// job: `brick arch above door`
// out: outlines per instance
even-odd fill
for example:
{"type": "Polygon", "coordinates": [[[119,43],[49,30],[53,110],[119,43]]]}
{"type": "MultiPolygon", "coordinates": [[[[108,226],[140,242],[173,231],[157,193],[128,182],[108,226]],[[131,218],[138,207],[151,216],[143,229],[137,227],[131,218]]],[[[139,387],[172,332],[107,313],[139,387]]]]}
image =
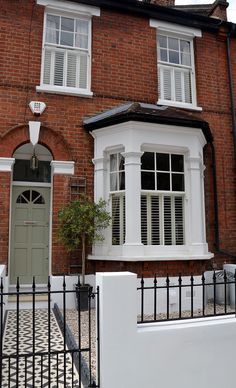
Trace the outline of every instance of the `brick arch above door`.
{"type": "MultiPolygon", "coordinates": [[[[63,135],[51,128],[41,124],[40,134],[39,139],[39,143],[47,147],[53,155],[53,159],[58,160],[72,160],[72,154],[69,146],[63,135]]],[[[0,157],[8,157],[12,156],[14,152],[19,146],[29,142],[29,135],[28,124],[22,124],[11,127],[2,135],[0,135],[0,157]]]]}

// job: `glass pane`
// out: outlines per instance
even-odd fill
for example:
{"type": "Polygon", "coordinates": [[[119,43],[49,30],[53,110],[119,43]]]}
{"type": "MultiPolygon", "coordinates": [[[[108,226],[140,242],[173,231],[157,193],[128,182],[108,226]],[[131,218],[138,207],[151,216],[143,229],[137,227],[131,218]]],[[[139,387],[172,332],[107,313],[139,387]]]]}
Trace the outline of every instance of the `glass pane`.
{"type": "Polygon", "coordinates": [[[50,28],[55,30],[55,29],[59,30],[60,26],[60,17],[58,16],[53,15],[49,14],[47,14],[46,24],[46,28],[50,28]]]}
{"type": "Polygon", "coordinates": [[[119,171],[123,171],[125,169],[124,164],[125,161],[123,156],[120,154],[118,154],[119,166],[119,171]]]}
{"type": "Polygon", "coordinates": [[[110,171],[117,171],[117,154],[113,154],[111,155],[110,156],[110,171]]]}
{"type": "Polygon", "coordinates": [[[16,159],[14,166],[13,176],[13,180],[16,181],[22,181],[37,182],[50,183],[51,181],[51,171],[50,162],[44,161],[39,161],[38,169],[34,170],[33,171],[30,167],[30,161],[28,160],[20,160],[16,159]]]}
{"type": "Polygon", "coordinates": [[[154,153],[150,152],[146,152],[142,155],[141,160],[141,169],[144,170],[154,170],[154,153]]]}
{"type": "Polygon", "coordinates": [[[46,38],[45,38],[47,43],[49,43],[58,44],[59,42],[59,32],[60,31],[49,28],[47,28],[46,31],[46,38]]]}
{"type": "Polygon", "coordinates": [[[170,190],[170,174],[168,173],[157,173],[157,190],[170,190]]]}
{"type": "Polygon", "coordinates": [[[171,51],[170,49],[169,54],[169,62],[172,63],[179,64],[179,52],[175,51],[171,51]]]}
{"type": "Polygon", "coordinates": [[[34,202],[36,204],[45,204],[45,203],[44,199],[40,193],[34,190],[32,192],[32,202],[34,202]]]}
{"type": "Polygon", "coordinates": [[[74,19],[70,18],[68,18],[62,17],[61,20],[61,30],[67,31],[74,32],[74,19]]]}
{"type": "Polygon", "coordinates": [[[175,38],[170,38],[169,36],[168,41],[168,48],[171,50],[175,50],[179,51],[179,40],[175,38]]]}
{"type": "Polygon", "coordinates": [[[141,172],[141,188],[145,190],[155,190],[155,176],[154,172],[141,172]]]}
{"type": "Polygon", "coordinates": [[[28,202],[24,196],[23,195],[19,195],[16,201],[16,203],[28,203],[28,202]]]}
{"type": "Polygon", "coordinates": [[[162,35],[159,35],[158,38],[159,46],[165,48],[167,48],[167,37],[162,35]]]}
{"type": "Polygon", "coordinates": [[[168,171],[170,170],[169,159],[169,154],[156,153],[156,169],[162,171],[168,171]]]}
{"type": "Polygon", "coordinates": [[[180,51],[187,53],[190,53],[190,43],[189,41],[181,40],[180,43],[180,51]]]}
{"type": "Polygon", "coordinates": [[[69,46],[73,46],[74,34],[69,32],[61,32],[61,39],[60,44],[63,45],[69,46]]]}
{"type": "Polygon", "coordinates": [[[190,54],[181,53],[180,55],[181,57],[181,64],[186,66],[190,66],[191,65],[191,61],[190,54]]]}
{"type": "Polygon", "coordinates": [[[76,34],[75,37],[75,47],[83,48],[84,49],[88,49],[88,37],[89,36],[85,35],[76,34]]]}
{"type": "Polygon", "coordinates": [[[88,35],[88,21],[78,19],[77,21],[76,19],[76,32],[82,34],[88,35]]]}
{"type": "Polygon", "coordinates": [[[182,174],[172,174],[172,191],[184,191],[184,175],[182,174]]]}
{"type": "Polygon", "coordinates": [[[118,184],[118,175],[115,171],[115,173],[110,173],[110,191],[117,191],[118,187],[117,188],[118,184]]]}
{"type": "Polygon", "coordinates": [[[167,54],[167,50],[163,49],[161,49],[160,52],[160,60],[163,61],[167,62],[168,60],[167,54]]]}
{"type": "Polygon", "coordinates": [[[125,173],[123,172],[121,173],[119,173],[119,188],[117,189],[121,190],[124,190],[125,188],[125,173]]]}
{"type": "Polygon", "coordinates": [[[178,155],[172,154],[171,157],[171,170],[177,172],[183,172],[184,170],[184,160],[183,155],[178,155]]]}

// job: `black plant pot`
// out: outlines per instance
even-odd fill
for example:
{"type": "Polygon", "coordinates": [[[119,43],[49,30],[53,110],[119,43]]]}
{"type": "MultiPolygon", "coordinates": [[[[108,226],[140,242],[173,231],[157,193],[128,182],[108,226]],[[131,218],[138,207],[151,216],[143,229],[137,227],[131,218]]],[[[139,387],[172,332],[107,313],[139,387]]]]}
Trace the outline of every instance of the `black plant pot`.
{"type": "Polygon", "coordinates": [[[91,286],[88,284],[80,285],[76,284],[75,286],[76,294],[76,301],[77,309],[80,311],[84,311],[88,310],[89,304],[90,292],[91,286]]]}

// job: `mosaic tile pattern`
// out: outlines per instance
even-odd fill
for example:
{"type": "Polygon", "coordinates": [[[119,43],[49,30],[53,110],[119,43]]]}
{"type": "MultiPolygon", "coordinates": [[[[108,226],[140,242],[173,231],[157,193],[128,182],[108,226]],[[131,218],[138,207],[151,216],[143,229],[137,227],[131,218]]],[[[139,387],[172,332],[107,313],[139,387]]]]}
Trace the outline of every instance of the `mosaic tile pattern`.
{"type": "Polygon", "coordinates": [[[2,378],[2,388],[39,388],[48,387],[50,377],[51,388],[62,387],[72,388],[79,387],[79,380],[77,371],[72,361],[72,357],[70,353],[65,354],[51,353],[63,351],[64,345],[63,337],[53,312],[50,315],[50,357],[47,353],[49,349],[48,321],[48,310],[35,310],[35,352],[39,352],[43,354],[33,358],[32,354],[33,348],[33,319],[32,310],[22,310],[19,314],[19,328],[18,345],[17,344],[17,331],[16,312],[8,310],[4,335],[3,351],[3,355],[13,356],[9,360],[3,359],[2,378]],[[19,354],[24,356],[19,358],[18,368],[19,383],[16,385],[17,368],[14,356],[18,346],[19,354]],[[33,363],[35,371],[35,378],[33,383],[33,363]],[[66,376],[66,384],[64,384],[64,369],[66,376]],[[50,376],[49,373],[49,364],[50,366],[50,376]]]}

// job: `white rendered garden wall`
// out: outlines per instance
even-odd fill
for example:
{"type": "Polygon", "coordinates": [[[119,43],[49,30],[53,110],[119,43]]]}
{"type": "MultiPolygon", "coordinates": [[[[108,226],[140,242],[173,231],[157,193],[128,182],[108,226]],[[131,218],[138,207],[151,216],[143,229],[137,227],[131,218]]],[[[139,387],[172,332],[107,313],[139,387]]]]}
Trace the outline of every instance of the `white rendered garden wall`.
{"type": "Polygon", "coordinates": [[[236,320],[234,316],[212,318],[196,319],[186,321],[137,325],[137,279],[135,274],[127,273],[97,273],[97,283],[100,289],[100,342],[101,388],[157,388],[161,387],[168,388],[178,387],[185,388],[233,388],[235,384],[234,368],[235,364],[236,334],[236,320]]]}

